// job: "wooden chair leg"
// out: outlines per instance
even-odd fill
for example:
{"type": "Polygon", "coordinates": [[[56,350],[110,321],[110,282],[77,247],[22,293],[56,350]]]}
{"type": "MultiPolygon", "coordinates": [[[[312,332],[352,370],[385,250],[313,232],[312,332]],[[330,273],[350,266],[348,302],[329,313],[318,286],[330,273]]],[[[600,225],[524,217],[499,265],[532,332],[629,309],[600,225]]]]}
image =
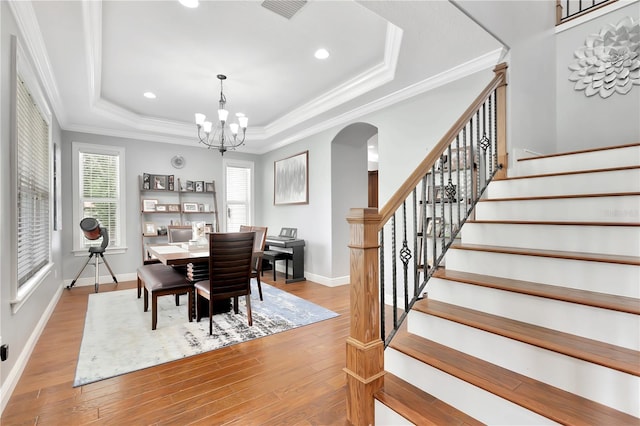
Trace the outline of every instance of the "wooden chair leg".
{"type": "Polygon", "coordinates": [[[246,306],[248,321],[248,325],[251,326],[252,326],[252,314],[251,305],[250,294],[247,294],[246,296],[245,294],[246,306]]]}
{"type": "Polygon", "coordinates": [[[212,326],[213,308],[213,298],[210,297],[209,300],[209,313],[208,311],[209,317],[209,325],[210,331],[209,329],[209,334],[212,335],[212,326]]]}
{"type": "Polygon", "coordinates": [[[144,312],[147,312],[148,310],[148,300],[149,296],[148,295],[148,291],[145,286],[144,291],[144,312]]]}
{"type": "Polygon", "coordinates": [[[261,285],[260,274],[256,274],[256,279],[259,292],[259,297],[261,301],[263,301],[263,297],[261,285]]]}
{"type": "Polygon", "coordinates": [[[152,330],[156,330],[157,322],[157,298],[158,298],[157,294],[153,293],[152,294],[152,330]]]}
{"type": "Polygon", "coordinates": [[[142,282],[139,276],[137,279],[137,298],[140,298],[141,296],[142,282]]]}
{"type": "Polygon", "coordinates": [[[188,291],[188,307],[187,305],[188,321],[192,323],[193,318],[194,300],[194,290],[192,289],[188,291]]]}
{"type": "Polygon", "coordinates": [[[273,274],[273,280],[275,283],[276,279],[276,260],[273,260],[272,264],[273,274]]]}

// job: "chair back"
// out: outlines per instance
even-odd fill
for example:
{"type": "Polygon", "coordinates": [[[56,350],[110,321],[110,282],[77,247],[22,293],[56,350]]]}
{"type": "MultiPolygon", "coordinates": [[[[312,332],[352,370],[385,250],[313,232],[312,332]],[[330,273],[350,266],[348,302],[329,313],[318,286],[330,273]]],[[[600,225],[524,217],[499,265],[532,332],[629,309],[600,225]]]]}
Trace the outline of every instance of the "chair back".
{"type": "Polygon", "coordinates": [[[254,247],[255,232],[233,232],[229,233],[209,233],[209,278],[211,295],[225,294],[229,297],[250,294],[250,281],[252,266],[252,259],[254,247]]]}
{"type": "Polygon", "coordinates": [[[167,227],[168,243],[181,242],[187,242],[191,239],[193,234],[193,230],[191,226],[171,225],[167,227]]]}

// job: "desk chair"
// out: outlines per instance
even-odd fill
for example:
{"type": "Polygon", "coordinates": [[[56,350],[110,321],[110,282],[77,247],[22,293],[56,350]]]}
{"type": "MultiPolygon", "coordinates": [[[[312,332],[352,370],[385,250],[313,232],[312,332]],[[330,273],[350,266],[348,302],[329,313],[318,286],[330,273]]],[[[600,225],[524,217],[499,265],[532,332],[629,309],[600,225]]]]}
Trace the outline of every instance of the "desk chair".
{"type": "Polygon", "coordinates": [[[262,262],[267,233],[267,227],[250,226],[246,225],[240,225],[240,232],[255,232],[256,234],[254,242],[254,257],[252,263],[252,268],[251,277],[256,279],[258,287],[260,300],[263,301],[263,297],[260,277],[262,273],[262,262]]]}
{"type": "Polygon", "coordinates": [[[209,233],[209,279],[195,283],[195,288],[197,311],[197,320],[204,316],[203,311],[203,299],[209,300],[208,309],[210,336],[212,333],[212,319],[214,307],[213,302],[220,299],[234,299],[234,312],[238,314],[238,297],[244,295],[249,326],[252,326],[251,301],[251,275],[255,232],[237,232],[233,233],[209,233]]]}

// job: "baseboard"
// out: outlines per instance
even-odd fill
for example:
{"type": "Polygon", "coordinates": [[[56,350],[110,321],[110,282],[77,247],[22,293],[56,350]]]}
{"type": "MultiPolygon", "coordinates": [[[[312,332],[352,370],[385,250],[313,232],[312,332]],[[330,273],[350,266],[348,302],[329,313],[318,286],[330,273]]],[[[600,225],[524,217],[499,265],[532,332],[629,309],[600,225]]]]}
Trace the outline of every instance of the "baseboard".
{"type": "Polygon", "coordinates": [[[327,277],[306,272],[305,275],[306,279],[314,282],[320,284],[330,287],[335,287],[348,284],[350,283],[350,278],[347,274],[347,276],[332,278],[327,277]]]}
{"type": "MultiPolygon", "coordinates": [[[[74,285],[79,287],[82,286],[95,286],[95,277],[84,277],[78,279],[74,285]]],[[[119,282],[132,281],[137,280],[137,273],[133,272],[135,273],[116,274],[116,278],[119,282]]],[[[109,275],[104,276],[99,276],[99,284],[108,284],[113,283],[113,278],[109,275]]],[[[73,280],[68,279],[64,281],[64,287],[69,286],[73,280]]]]}
{"type": "Polygon", "coordinates": [[[38,341],[62,294],[63,285],[60,285],[40,319],[38,323],[25,345],[22,351],[17,357],[17,361],[2,384],[0,391],[0,415],[2,414],[29,360],[38,341]]]}

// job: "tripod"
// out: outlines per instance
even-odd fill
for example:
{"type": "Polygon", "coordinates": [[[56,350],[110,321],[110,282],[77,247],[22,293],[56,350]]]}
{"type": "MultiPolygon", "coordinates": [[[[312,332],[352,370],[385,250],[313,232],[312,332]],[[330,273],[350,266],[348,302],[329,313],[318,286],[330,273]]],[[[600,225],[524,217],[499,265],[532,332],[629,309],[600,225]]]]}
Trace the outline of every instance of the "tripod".
{"type": "MultiPolygon", "coordinates": [[[[109,239],[107,229],[103,228],[99,228],[99,235],[95,234],[89,234],[85,232],[85,235],[90,235],[97,236],[94,238],[87,238],[92,239],[96,239],[102,236],[103,240],[101,246],[97,247],[89,247],[89,256],[84,265],[75,278],[67,288],[67,289],[71,289],[93,257],[95,259],[95,292],[97,293],[99,289],[99,259],[101,258],[103,263],[105,264],[113,279],[114,283],[118,284],[118,282],[107,261],[104,256],[104,252],[109,242],[109,239]]],[[[88,230],[84,228],[81,222],[81,228],[85,231],[94,231],[96,229],[88,230]]]]}

